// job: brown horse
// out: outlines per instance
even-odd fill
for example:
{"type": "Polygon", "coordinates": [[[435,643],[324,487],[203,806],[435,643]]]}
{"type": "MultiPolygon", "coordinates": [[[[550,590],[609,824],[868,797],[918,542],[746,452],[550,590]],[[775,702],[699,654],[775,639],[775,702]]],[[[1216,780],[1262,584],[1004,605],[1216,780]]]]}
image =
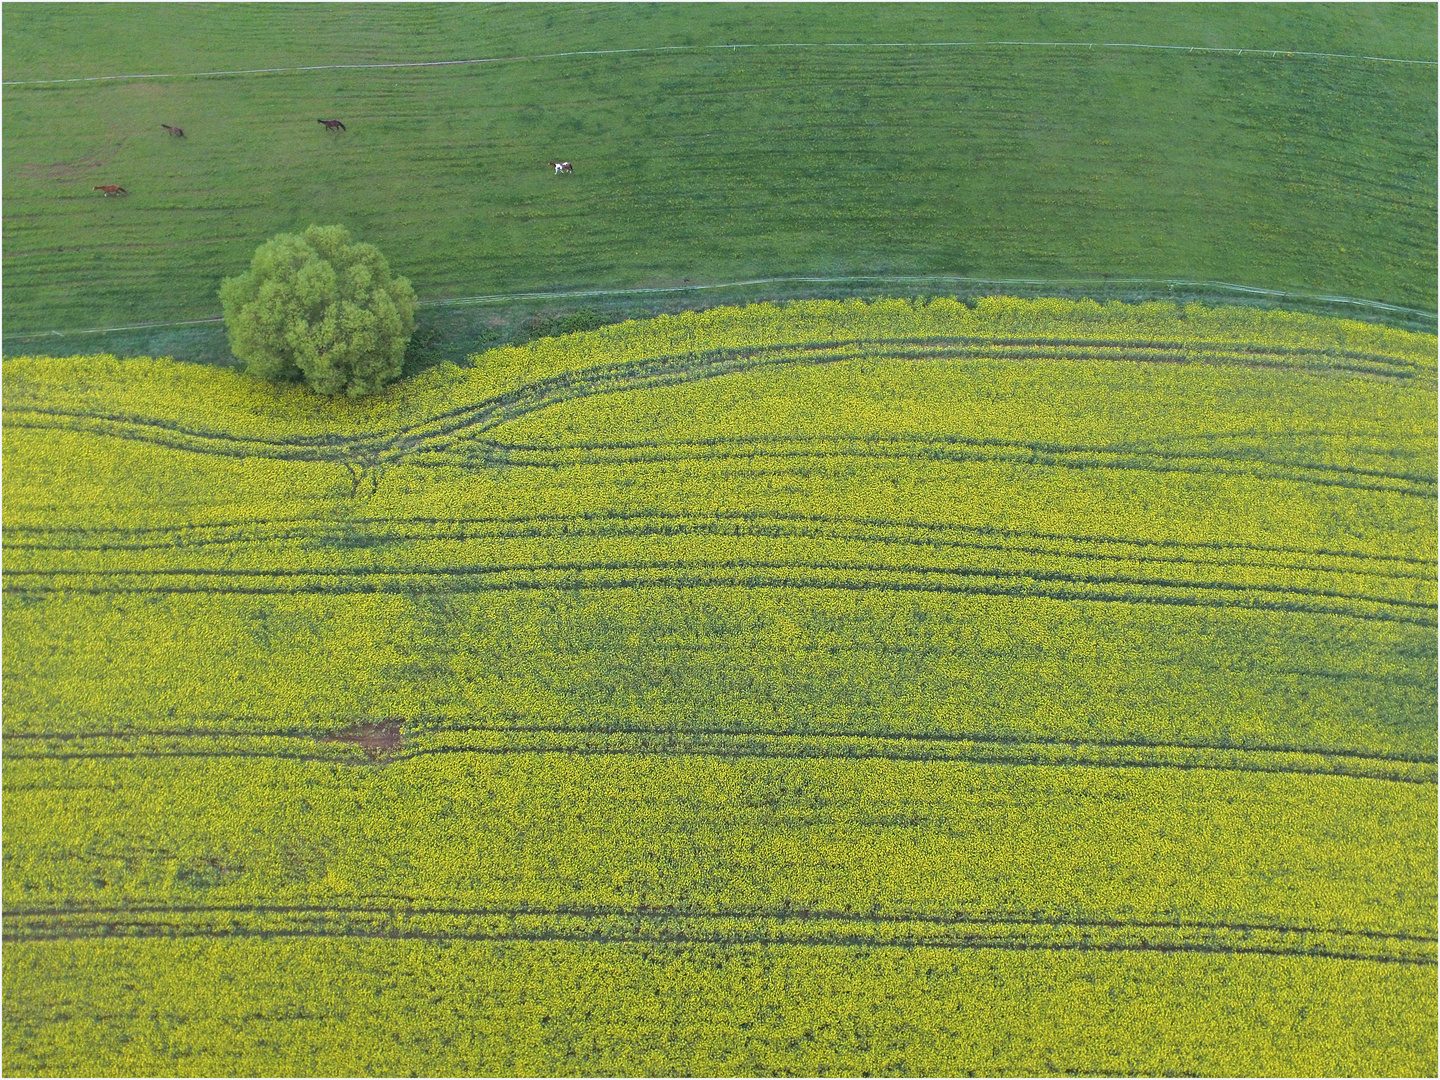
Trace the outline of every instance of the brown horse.
{"type": "Polygon", "coordinates": [[[573,165],[569,162],[556,162],[552,161],[547,163],[554,168],[556,175],[573,173],[573,165]]]}
{"type": "Polygon", "coordinates": [[[160,126],[166,130],[172,136],[184,138],[185,134],[181,128],[163,123],[160,126]]]}
{"type": "Polygon", "coordinates": [[[113,195],[128,195],[128,192],[123,187],[116,185],[97,185],[92,189],[102,191],[106,197],[113,195]]]}
{"type": "Polygon", "coordinates": [[[339,119],[322,120],[317,120],[317,122],[323,124],[327,131],[333,132],[346,130],[345,126],[339,119]]]}

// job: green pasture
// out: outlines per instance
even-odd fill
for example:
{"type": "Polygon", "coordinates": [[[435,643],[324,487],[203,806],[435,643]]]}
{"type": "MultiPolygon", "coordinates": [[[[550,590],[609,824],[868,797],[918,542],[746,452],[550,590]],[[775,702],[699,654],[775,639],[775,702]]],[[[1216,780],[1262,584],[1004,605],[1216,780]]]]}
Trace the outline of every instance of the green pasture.
{"type": "Polygon", "coordinates": [[[306,391],[174,361],[15,358],[4,369],[4,1071],[15,1074],[960,1075],[1434,1075],[1436,1007],[1435,338],[1372,325],[1242,309],[943,300],[723,308],[544,340],[430,370],[367,402],[318,402],[306,391]]]}
{"type": "MultiPolygon", "coordinates": [[[[443,309],[444,300],[511,293],[682,287],[769,278],[871,276],[866,283],[773,284],[718,298],[889,292],[971,294],[1016,287],[889,279],[938,276],[1070,282],[1019,288],[1118,297],[1220,295],[1164,282],[1211,282],[1383,302],[1413,313],[1356,308],[1356,314],[1431,329],[1436,305],[1435,9],[1424,5],[1043,6],[633,7],[32,5],[5,10],[4,230],[6,355],[86,348],[226,359],[220,327],[199,325],[96,338],[54,337],[53,332],[217,317],[216,288],[274,233],[334,222],[380,247],[426,303],[436,357],[522,337],[534,302],[443,309]],[[1424,63],[1278,55],[1023,46],[930,47],[876,44],[941,41],[1117,42],[1355,53],[1424,63]],[[35,84],[36,80],[486,57],[522,57],[495,64],[35,84]],[[857,47],[713,49],[709,45],[850,42],[857,47]],[[567,50],[669,50],[543,58],[567,50]],[[131,195],[105,199],[93,186],[120,183],[131,195]],[[550,159],[573,160],[574,176],[552,176],[550,159]],[[328,135],[314,120],[334,116],[349,130],[328,135]],[[183,126],[185,140],[168,137],[161,122],[183,126]]],[[[597,300],[607,321],[676,301],[624,296],[597,300]]],[[[717,294],[687,293],[688,306],[712,304],[717,294]]]]}

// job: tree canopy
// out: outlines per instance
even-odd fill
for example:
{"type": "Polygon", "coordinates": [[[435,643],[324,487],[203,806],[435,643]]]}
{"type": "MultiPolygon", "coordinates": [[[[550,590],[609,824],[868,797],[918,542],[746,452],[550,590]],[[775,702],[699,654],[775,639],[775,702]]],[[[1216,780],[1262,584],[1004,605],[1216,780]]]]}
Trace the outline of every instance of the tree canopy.
{"type": "Polygon", "coordinates": [[[376,392],[400,375],[407,343],[415,328],[416,297],[406,277],[393,276],[386,260],[374,245],[354,241],[344,226],[311,226],[302,235],[280,234],[256,249],[249,271],[223,281],[220,294],[231,349],[249,373],[274,381],[304,381],[319,394],[357,397],[376,392]]]}

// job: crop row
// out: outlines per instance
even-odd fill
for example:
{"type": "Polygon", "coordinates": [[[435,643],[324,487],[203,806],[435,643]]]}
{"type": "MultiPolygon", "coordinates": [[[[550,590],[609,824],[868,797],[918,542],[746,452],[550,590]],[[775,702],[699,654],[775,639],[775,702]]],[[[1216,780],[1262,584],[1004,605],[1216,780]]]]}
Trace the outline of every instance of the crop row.
{"type": "MultiPolygon", "coordinates": [[[[282,390],[233,408],[233,432],[305,445],[228,443],[226,454],[174,454],[147,442],[169,424],[177,440],[208,444],[215,418],[191,407],[206,396],[190,374],[138,364],[130,370],[157,392],[143,410],[124,408],[134,389],[118,372],[78,370],[40,394],[44,366],[7,366],[8,463],[6,536],[14,553],[56,551],[48,566],[20,557],[11,568],[60,570],[77,562],[40,531],[47,527],[156,529],[154,540],[203,538],[208,521],[253,518],[255,548],[272,541],[258,523],[295,515],[331,521],[282,555],[295,570],[354,563],[361,547],[388,565],[399,555],[366,519],[460,519],[480,508],[524,507],[535,516],[685,512],[733,520],[821,512],[858,519],[913,518],[917,502],[939,523],[1013,533],[1113,533],[1122,519],[1127,540],[1353,552],[1425,565],[1434,485],[1433,430],[1427,395],[1392,382],[1315,378],[1219,367],[1118,372],[1103,366],[877,359],[808,363],[805,349],[743,339],[768,322],[810,343],[788,308],[732,312],[731,344],[715,344],[722,320],[678,319],[495,354],[515,367],[447,373],[448,397],[418,383],[357,411],[311,404],[308,414],[335,413],[331,432],[304,432],[301,413],[282,390]],[[39,408],[86,413],[141,439],[148,448],[70,431],[29,429],[12,408],[28,396],[39,408]],[[744,377],[691,379],[683,363],[707,355],[712,375],[766,347],[775,362],[729,372],[744,377]],[[376,431],[409,432],[409,450],[376,439],[376,431]],[[294,437],[274,426],[282,415],[296,421],[294,437]],[[476,427],[504,420],[506,437],[476,427]],[[165,500],[146,498],[152,484],[163,484],[165,500]]],[[[808,305],[832,320],[837,341],[864,341],[855,331],[891,323],[934,330],[948,317],[936,305],[808,305]]],[[[443,566],[494,564],[496,554],[478,546],[461,554],[412,534],[413,558],[443,566]]],[[[1057,340],[1074,322],[1081,305],[1048,315],[1057,340]]],[[[1353,595],[1374,590],[1296,579],[1294,585],[1353,595]]],[[[204,568],[154,546],[155,565],[204,568]]],[[[886,539],[919,551],[929,533],[886,539]]],[[[239,568],[261,569],[255,554],[236,551],[239,568]]],[[[556,560],[538,551],[509,561],[537,564],[556,560]]],[[[809,553],[786,552],[782,562],[810,562],[809,553]]],[[[1330,351],[1366,352],[1337,339],[1330,351]]],[[[767,560],[759,549],[736,557],[767,560]]]]}
{"type": "Polygon", "coordinates": [[[719,535],[843,539],[939,548],[961,547],[1080,558],[1266,567],[1434,580],[1433,561],[1422,557],[1248,543],[1242,540],[1200,541],[1158,540],[1082,534],[1056,534],[894,518],[889,519],[719,510],[705,515],[647,509],[630,511],[614,508],[601,512],[444,518],[407,516],[381,518],[353,517],[342,523],[323,519],[285,518],[127,527],[29,524],[7,524],[4,529],[8,551],[136,551],[272,544],[293,541],[327,545],[329,541],[351,539],[362,529],[368,546],[402,541],[621,536],[719,535]],[[1286,559],[1342,559],[1357,565],[1318,565],[1286,559]],[[1207,557],[1211,552],[1241,554],[1236,558],[1207,557]]]}
{"type": "Polygon", "coordinates": [[[1006,353],[1063,360],[1091,349],[1108,359],[1131,356],[1170,360],[1210,356],[1252,367],[1267,359],[1301,370],[1326,370],[1338,365],[1434,383],[1434,338],[1338,320],[1235,308],[1178,307],[1162,303],[1138,305],[990,298],[970,307],[947,299],[917,305],[902,301],[758,305],[627,323],[575,338],[554,339],[491,352],[470,371],[433,371],[379,402],[338,404],[318,412],[306,404],[303,393],[257,387],[232,373],[100,357],[80,362],[17,358],[6,363],[7,408],[37,407],[167,423],[179,430],[215,431],[212,407],[227,404],[252,432],[251,442],[315,449],[334,438],[363,440],[375,450],[403,439],[440,434],[435,425],[473,425],[507,406],[531,407],[551,397],[619,388],[646,379],[772,363],[846,351],[868,356],[917,348],[1006,353]],[[69,373],[56,387],[46,371],[59,362],[69,373]]]}
{"type": "Polygon", "coordinates": [[[1224,475],[1348,488],[1364,491],[1387,491],[1422,498],[1435,498],[1435,477],[1416,471],[1388,471],[1221,452],[1208,453],[1152,452],[1096,446],[1060,446],[962,438],[772,436],[748,435],[733,439],[681,440],[558,446],[519,445],[488,441],[454,450],[433,451],[413,463],[429,467],[489,468],[511,466],[557,469],[596,465],[688,464],[699,461],[763,461],[769,459],[823,462],[849,458],[919,462],[996,463],[1026,466],[1224,475]]]}
{"type": "Polygon", "coordinates": [[[1156,342],[1006,341],[972,344],[940,339],[825,342],[715,350],[707,353],[657,357],[584,369],[531,383],[473,405],[456,407],[403,428],[361,436],[246,436],[204,430],[154,417],[95,412],[19,402],[7,406],[16,426],[69,428],[228,456],[264,456],[287,460],[337,460],[372,457],[393,463],[416,449],[443,449],[459,435],[482,432],[523,415],[583,397],[665,387],[780,364],[824,364],[855,360],[898,361],[971,359],[1079,363],[1102,361],[1227,364],[1413,376],[1413,366],[1393,359],[1352,356],[1348,368],[1321,352],[1290,351],[1308,361],[1301,364],[1287,356],[1265,364],[1267,350],[1261,345],[1231,345],[1227,348],[1156,342]]]}
{"type": "MultiPolygon", "coordinates": [[[[1384,492],[1429,499],[1437,497],[1434,474],[1417,468],[1395,470],[1295,459],[1292,454],[1222,450],[1208,452],[1153,450],[1107,445],[1058,445],[1053,443],[943,436],[810,436],[746,434],[735,438],[543,445],[481,440],[431,443],[410,454],[391,450],[382,454],[344,443],[318,450],[277,450],[233,439],[217,446],[156,433],[148,423],[71,416],[59,418],[52,412],[16,410],[20,415],[7,422],[14,429],[96,434],[184,451],[239,459],[258,458],[298,462],[330,462],[365,471],[401,463],[429,468],[491,469],[507,467],[569,468],[600,465],[685,465],[703,461],[800,461],[821,464],[848,459],[927,463],[981,463],[1084,470],[1097,469],[1226,476],[1384,492]]],[[[518,412],[503,417],[497,423],[523,415],[518,412]]]]}
{"type": "Polygon", "coordinates": [[[343,580],[374,576],[480,576],[525,570],[604,570],[648,568],[794,569],[811,573],[830,570],[1017,576],[1038,580],[1196,588],[1234,592],[1259,590],[1338,599],[1371,600],[1421,608],[1434,605],[1433,580],[1423,567],[1397,559],[1313,558],[1259,550],[1253,559],[1221,557],[1217,548],[1108,539],[1087,543],[1080,536],[1021,542],[975,529],[773,519],[764,515],[705,517],[674,514],[559,518],[430,528],[365,528],[353,523],[315,522],[310,529],[210,536],[189,543],[190,529],[139,542],[89,542],[72,547],[55,543],[14,546],[5,572],[15,588],[86,577],[143,583],[162,577],[217,579],[263,577],[343,580]]]}
{"type": "Polygon", "coordinates": [[[378,767],[256,756],[12,760],[6,766],[6,914],[80,909],[80,917],[102,923],[115,908],[430,908],[454,910],[662,910],[767,912],[788,909],[858,913],[876,924],[923,915],[940,924],[960,913],[1060,922],[1314,928],[1382,941],[1432,938],[1435,784],[1239,769],[1019,767],[978,761],[667,753],[484,753],[457,751],[391,761],[378,767]]]}
{"type": "Polygon", "coordinates": [[[1305,575],[1342,575],[1393,581],[1434,582],[1433,563],[1417,557],[1230,542],[1152,541],[1114,537],[1006,531],[945,523],[737,511],[698,515],[677,512],[613,510],[609,512],[450,519],[423,518],[355,519],[345,522],[291,519],[198,525],[105,528],[8,526],[5,541],[13,570],[35,568],[22,553],[43,551],[77,569],[97,566],[92,556],[105,555],[112,566],[122,564],[131,552],[150,553],[141,570],[160,570],[162,556],[191,560],[212,551],[231,568],[283,555],[288,566],[322,551],[335,555],[365,551],[371,558],[404,550],[455,553],[462,544],[480,548],[484,541],[617,541],[644,538],[710,537],[729,543],[746,540],[821,541],[833,548],[842,544],[872,544],[933,553],[990,552],[992,556],[1110,563],[1116,566],[1235,567],[1251,571],[1292,571],[1305,575]]]}
{"type": "Polygon", "coordinates": [[[268,758],[360,764],[379,760],[400,761],[442,754],[520,755],[531,754],[702,756],[722,758],[865,759],[924,762],[966,761],[985,765],[1126,769],[1131,768],[1192,769],[1343,777],[1435,785],[1436,761],[1419,755],[1288,747],[1256,747],[1094,739],[1023,738],[970,733],[777,731],[747,724],[727,731],[686,726],[661,729],[610,724],[570,725],[423,724],[403,733],[399,725],[368,739],[355,728],[335,732],[283,734],[283,728],[246,734],[230,731],[154,731],[6,734],[6,754],[17,760],[100,760],[118,758],[268,758]]]}
{"type": "Polygon", "coordinates": [[[1078,603],[1039,598],[873,589],[550,589],[462,592],[439,580],[427,591],[250,595],[196,592],[127,596],[56,592],[13,594],[6,599],[5,732],[114,731],[149,728],[324,732],[391,717],[540,724],[758,729],[987,733],[1041,739],[1136,739],[1251,746],[1298,746],[1434,756],[1434,628],[1415,624],[1229,607],[1078,603]]]}
{"type": "MultiPolygon", "coordinates": [[[[1415,500],[1434,500],[1437,485],[1422,459],[1404,457],[1387,469],[1311,458],[1284,448],[1181,452],[1125,448],[1107,444],[1069,446],[957,436],[805,436],[749,434],[725,438],[553,446],[479,441],[452,451],[418,453],[396,470],[374,459],[335,458],[341,469],[287,477],[287,488],[299,483],[336,498],[357,494],[372,495],[383,485],[413,487],[400,470],[411,464],[442,473],[435,484],[444,484],[446,469],[482,475],[527,468],[550,472],[567,469],[562,482],[542,481],[559,492],[576,486],[576,469],[597,468],[693,471],[700,464],[721,465],[732,478],[756,477],[776,470],[849,479],[856,467],[901,468],[1011,467],[1016,469],[1206,478],[1396,495],[1415,500]]],[[[87,460],[108,461],[109,451],[81,446],[65,467],[77,472],[87,460]]],[[[237,463],[254,457],[237,451],[232,455],[237,463]]],[[[238,478],[227,474],[222,484],[233,485],[238,478]]],[[[1028,472],[1016,472],[1017,481],[1027,480],[1028,472]]]]}
{"type": "Polygon", "coordinates": [[[487,440],[480,445],[506,464],[553,464],[546,461],[530,461],[520,455],[553,455],[557,464],[567,463],[568,455],[594,454],[597,462],[636,451],[653,451],[655,455],[640,458],[647,461],[671,460],[665,451],[680,451],[675,460],[685,460],[685,453],[715,448],[724,456],[763,456],[777,446],[815,447],[815,456],[845,452],[841,447],[873,448],[899,456],[926,456],[936,460],[947,460],[946,451],[953,447],[956,453],[993,450],[1012,453],[1017,463],[1047,464],[1069,455],[1090,455],[1099,460],[1088,463],[1101,464],[1105,458],[1122,459],[1113,467],[1136,467],[1125,463],[1125,459],[1270,465],[1371,478],[1409,481],[1434,487],[1436,479],[1430,472],[1375,469],[1333,463],[1297,461],[1280,446],[1281,456],[1267,456],[1263,447],[1239,447],[1206,451],[1151,448],[1121,444],[1076,445],[957,435],[808,435],[760,433],[726,438],[678,438],[623,442],[580,442],[555,445],[512,443],[487,440]],[[908,455],[896,448],[917,447],[917,453],[908,455]]]}
{"type": "Polygon", "coordinates": [[[779,906],[708,910],[678,905],[590,905],[485,907],[458,905],[439,906],[411,897],[390,896],[370,903],[297,904],[180,903],[160,904],[131,903],[115,907],[81,903],[50,906],[25,905],[8,908],[4,915],[18,919],[39,921],[172,914],[183,917],[259,917],[388,918],[393,920],[432,917],[491,919],[538,918],[752,920],[785,924],[791,921],[872,925],[919,924],[933,926],[985,925],[1006,926],[1073,927],[1082,929],[1187,931],[1334,936],[1435,945],[1432,934],[1268,922],[1250,922],[1183,919],[1111,918],[1070,913],[1041,913],[1032,911],[960,910],[938,913],[920,911],[838,910],[787,903],[779,906]]]}
{"type": "Polygon", "coordinates": [[[7,942],[103,937],[221,938],[226,937],[361,937],[438,940],[627,942],[631,943],[842,947],[1180,952],[1307,957],[1436,966],[1435,941],[1418,935],[1361,933],[1286,926],[1137,923],[955,915],[946,918],[891,916],[880,919],[845,913],[790,910],[736,914],[645,910],[568,912],[415,910],[396,904],[388,909],[356,910],[167,907],[157,910],[121,908],[104,911],[5,911],[3,939],[7,942]]]}
{"type": "Polygon", "coordinates": [[[1062,600],[1215,607],[1333,614],[1434,626],[1435,601],[1291,585],[1250,582],[1200,581],[1126,574],[1088,574],[1067,570],[1013,569],[978,566],[891,565],[848,561],[780,561],[757,558],[726,560],[625,559],[383,567],[345,566],[310,568],[167,567],[151,569],[6,569],[4,591],[8,595],[85,593],[98,594],[218,593],[223,594],[330,594],[427,591],[468,592],[503,590],[580,590],[632,588],[692,589],[722,587],[920,591],[969,595],[1044,597],[1062,600]]]}
{"type": "MultiPolygon", "coordinates": [[[[834,364],[846,361],[1003,360],[1014,362],[1045,361],[1075,363],[1102,361],[1232,364],[1261,367],[1262,349],[1252,346],[1226,351],[1163,343],[1000,341],[978,346],[938,337],[934,339],[820,342],[649,358],[609,367],[588,368],[521,387],[505,395],[468,407],[457,407],[413,428],[395,433],[371,450],[391,458],[417,448],[436,448],[460,433],[482,432],[523,415],[580,398],[673,386],[778,365],[834,364]]],[[[1391,361],[1372,362],[1366,373],[1410,373],[1411,367],[1391,361]]],[[[1357,374],[1362,368],[1340,369],[1316,361],[1319,354],[1308,354],[1311,367],[1288,362],[1274,365],[1310,370],[1348,370],[1357,374]]]]}
{"type": "Polygon", "coordinates": [[[1435,765],[1435,754],[1316,746],[1221,742],[1170,742],[1137,734],[1128,738],[1023,736],[992,731],[900,731],[740,724],[710,727],[695,723],[670,726],[585,723],[581,721],[538,724],[515,721],[489,723],[480,718],[427,714],[342,727],[316,722],[301,728],[270,717],[211,715],[195,720],[196,726],[183,728],[170,724],[152,728],[141,725],[94,731],[6,731],[2,738],[13,745],[17,758],[53,756],[70,748],[105,743],[100,749],[140,745],[142,750],[172,739],[175,746],[222,743],[240,749],[261,750],[299,740],[306,744],[337,744],[338,760],[359,761],[346,747],[361,750],[372,744],[381,748],[366,759],[396,760],[398,747],[415,745],[438,734],[472,736],[534,735],[636,736],[733,737],[901,740],[937,745],[956,744],[1007,747],[1046,747],[1125,752],[1225,753],[1296,756],[1326,760],[1435,765]]]}
{"type": "Polygon", "coordinates": [[[482,941],[367,938],[109,938],[7,943],[5,950],[6,1071],[21,1075],[69,1072],[223,1075],[351,1074],[361,1061],[372,1074],[640,1075],[665,1071],[693,1075],[819,1075],[828,1068],[854,1075],[1047,1074],[1142,1075],[1433,1074],[1432,1023],[1425,1007],[1436,972],[1426,965],[1206,953],[681,944],[657,942],[482,941]],[[65,996],[32,992],[36,986],[65,986],[65,996]]]}

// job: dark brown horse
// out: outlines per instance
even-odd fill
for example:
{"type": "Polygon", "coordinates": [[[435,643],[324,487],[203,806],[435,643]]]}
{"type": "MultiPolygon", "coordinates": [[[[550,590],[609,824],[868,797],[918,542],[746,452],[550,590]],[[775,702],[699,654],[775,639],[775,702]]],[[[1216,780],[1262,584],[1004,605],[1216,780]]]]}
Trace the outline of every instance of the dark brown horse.
{"type": "Polygon", "coordinates": [[[342,131],[346,130],[345,126],[339,119],[322,120],[317,120],[317,122],[323,124],[327,131],[342,131]]]}
{"type": "Polygon", "coordinates": [[[163,123],[160,125],[172,136],[184,138],[185,134],[181,128],[163,123]]]}
{"type": "Polygon", "coordinates": [[[102,191],[106,197],[113,195],[129,195],[125,188],[115,185],[97,185],[92,189],[102,191]]]}

